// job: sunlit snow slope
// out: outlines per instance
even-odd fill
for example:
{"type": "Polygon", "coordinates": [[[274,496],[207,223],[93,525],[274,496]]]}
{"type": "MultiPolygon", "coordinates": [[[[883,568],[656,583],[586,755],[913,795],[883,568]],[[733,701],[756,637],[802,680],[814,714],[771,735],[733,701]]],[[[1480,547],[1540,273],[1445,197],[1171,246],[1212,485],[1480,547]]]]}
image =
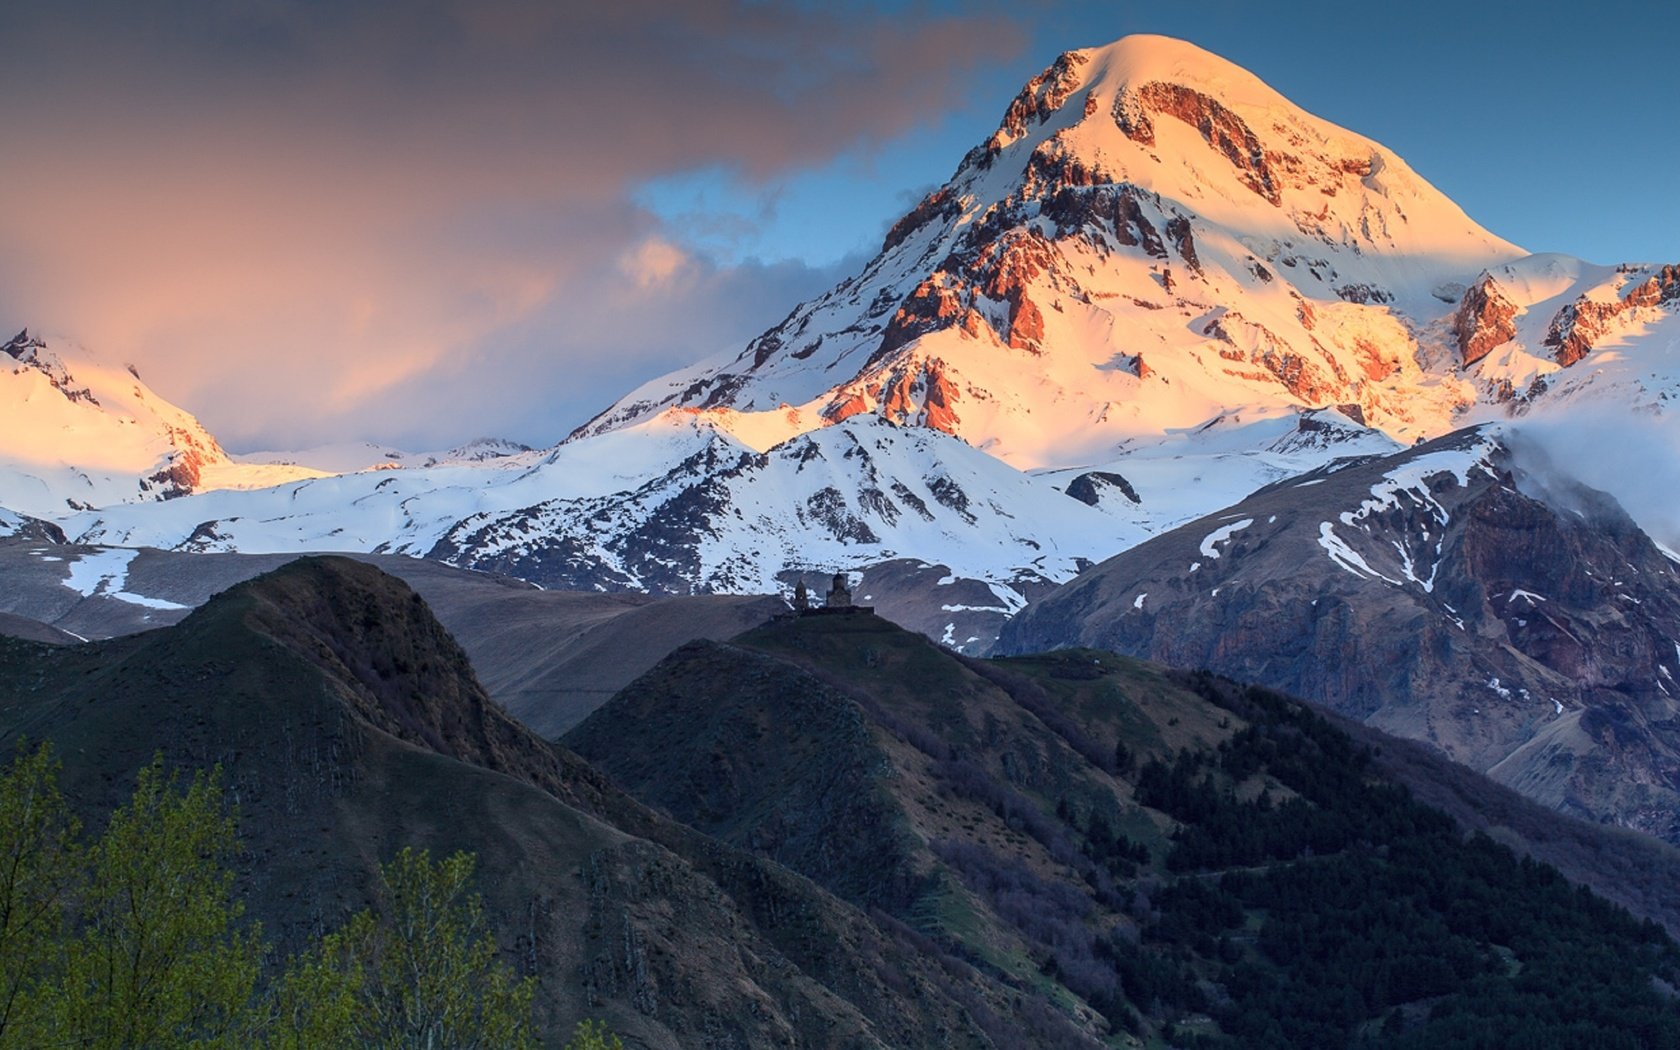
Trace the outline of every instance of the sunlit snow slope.
{"type": "Polygon", "coordinates": [[[294,467],[234,463],[194,416],[155,395],[132,368],[111,367],[81,348],[44,340],[24,331],[0,347],[0,501],[10,509],[41,517],[56,517],[81,509],[127,502],[165,500],[208,489],[265,487],[319,472],[294,467]]]}

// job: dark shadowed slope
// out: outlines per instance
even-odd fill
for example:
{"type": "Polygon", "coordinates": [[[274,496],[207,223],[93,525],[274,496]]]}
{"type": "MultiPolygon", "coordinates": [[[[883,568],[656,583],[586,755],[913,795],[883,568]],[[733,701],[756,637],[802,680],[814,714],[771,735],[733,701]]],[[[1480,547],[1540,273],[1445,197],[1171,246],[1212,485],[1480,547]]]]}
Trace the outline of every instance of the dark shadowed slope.
{"type": "Polygon", "coordinates": [[[510,962],[540,977],[542,1022],[554,1036],[584,1014],[604,1016],[636,1046],[998,1047],[1023,1044],[1002,1000],[971,971],[925,973],[913,945],[795,875],[660,818],[625,796],[567,752],[543,742],[491,703],[457,645],[405,583],[347,559],[311,557],[224,593],[172,628],[106,642],[60,648],[0,639],[0,741],[49,738],[64,756],[66,790],[90,815],[106,811],[128,792],[134,772],[157,751],[177,767],[220,765],[239,811],[245,848],[239,879],[268,935],[284,946],[365,904],[378,863],[407,845],[478,853],[481,887],[510,962]]]}
{"type": "MultiPolygon", "coordinates": [[[[1567,820],[1424,752],[1374,759],[1340,731],[1280,695],[1087,650],[997,661],[966,661],[873,615],[787,617],[725,644],[698,641],[679,650],[563,738],[641,799],[708,834],[779,860],[847,899],[890,914],[928,938],[930,953],[972,960],[1021,995],[1101,1038],[1156,1037],[1189,1023],[1222,1046],[1344,1045],[1361,1023],[1389,1024],[1419,1045],[1454,1045],[1451,1027],[1432,1027],[1423,1000],[1439,996],[1445,1012],[1497,1024],[1504,1011],[1538,1008],[1528,989],[1502,983],[1507,949],[1537,974],[1561,962],[1550,945],[1626,936],[1626,956],[1662,970],[1674,956],[1666,937],[1573,889],[1554,873],[1463,831],[1481,828],[1535,856],[1560,855],[1578,875],[1652,917],[1677,922],[1676,851],[1567,820]],[[1397,782],[1452,784],[1458,822],[1409,800],[1397,782]],[[1446,903],[1454,898],[1499,901],[1497,925],[1478,926],[1446,903]],[[1435,978],[1370,984],[1370,972],[1419,973],[1434,965],[1435,978]],[[1618,857],[1582,856],[1613,838],[1618,857]],[[1513,949],[1511,930],[1546,931],[1513,949]],[[1384,959],[1358,957],[1373,936],[1384,959]],[[1464,965],[1441,970],[1444,954],[1464,965]]],[[[1680,1016],[1636,990],[1626,1019],[1604,1004],[1545,1021],[1587,1032],[1624,1033],[1633,1016],[1672,1027],[1680,1016]]],[[[1647,986],[1630,970],[1622,991],[1647,986]]]]}
{"type": "Polygon", "coordinates": [[[69,644],[84,640],[71,633],[29,618],[9,613],[0,613],[0,635],[31,641],[59,644],[69,644]]]}
{"type": "Polygon", "coordinates": [[[1070,645],[1091,646],[1214,671],[1291,692],[1400,736],[1423,740],[1550,807],[1680,840],[1680,756],[1672,730],[1680,705],[1680,569],[1608,497],[1550,472],[1545,464],[1511,454],[1497,428],[1465,431],[1395,456],[1323,471],[1261,490],[1235,506],[1127,550],[1035,602],[1004,628],[1000,651],[1029,652],[1070,645]]]}

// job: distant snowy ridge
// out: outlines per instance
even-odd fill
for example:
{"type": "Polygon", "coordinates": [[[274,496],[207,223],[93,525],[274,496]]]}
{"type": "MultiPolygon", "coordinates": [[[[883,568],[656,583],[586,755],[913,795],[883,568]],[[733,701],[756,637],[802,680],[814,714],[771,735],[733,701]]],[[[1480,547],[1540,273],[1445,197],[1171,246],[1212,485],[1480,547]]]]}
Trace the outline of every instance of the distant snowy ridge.
{"type": "Polygon", "coordinates": [[[165,500],[208,489],[265,487],[315,473],[306,469],[235,463],[195,417],[154,394],[133,369],[109,366],[82,348],[38,337],[25,330],[0,347],[0,502],[10,509],[40,518],[61,517],[76,510],[128,502],[165,500]]]}
{"type": "Polygon", "coordinates": [[[432,466],[453,463],[488,461],[535,451],[529,446],[506,439],[485,437],[445,450],[417,452],[369,442],[345,442],[318,446],[297,450],[270,450],[233,454],[233,460],[243,464],[299,466],[327,474],[353,473],[357,471],[432,466]]]}

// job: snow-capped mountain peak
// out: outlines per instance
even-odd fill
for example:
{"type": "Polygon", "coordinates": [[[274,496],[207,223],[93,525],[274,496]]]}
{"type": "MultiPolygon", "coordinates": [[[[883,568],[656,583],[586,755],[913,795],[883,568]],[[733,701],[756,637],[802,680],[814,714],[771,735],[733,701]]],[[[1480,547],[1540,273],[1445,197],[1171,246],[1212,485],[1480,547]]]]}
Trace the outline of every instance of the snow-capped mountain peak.
{"type": "Polygon", "coordinates": [[[780,438],[863,413],[949,432],[1021,468],[1103,459],[1122,444],[1201,424],[1235,403],[1300,408],[1334,407],[1403,440],[1445,432],[1476,396],[1457,372],[1445,320],[1477,275],[1524,253],[1480,227],[1390,150],[1301,110],[1241,68],[1182,41],[1144,35],[1060,57],[1011,101],[996,132],[964,157],[955,174],[892,227],[879,254],[861,273],[799,308],[732,359],[689,369],[643,386],[573,435],[600,434],[673,406],[738,413],[720,424],[766,426],[780,438]]]}
{"type": "Polygon", "coordinates": [[[1011,104],[997,133],[964,163],[981,165],[1023,140],[1033,147],[1031,174],[1053,176],[1050,188],[1078,180],[1078,165],[1191,206],[1201,218],[1253,235],[1329,234],[1335,239],[1383,252],[1474,265],[1490,257],[1517,257],[1524,252],[1475,225],[1459,207],[1410,169],[1397,155],[1374,141],[1305,112],[1248,71],[1190,43],[1162,36],[1136,35],[1102,48],[1067,52],[1028,85],[1011,104]],[[1276,210],[1252,207],[1258,198],[1276,210]]]}

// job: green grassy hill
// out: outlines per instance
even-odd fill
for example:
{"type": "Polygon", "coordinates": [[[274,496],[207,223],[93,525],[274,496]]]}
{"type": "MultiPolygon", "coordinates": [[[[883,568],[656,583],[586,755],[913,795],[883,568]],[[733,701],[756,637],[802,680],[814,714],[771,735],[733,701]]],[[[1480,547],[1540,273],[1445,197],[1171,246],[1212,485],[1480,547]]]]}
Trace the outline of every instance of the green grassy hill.
{"type": "MultiPolygon", "coordinates": [[[[677,651],[563,739],[647,804],[720,840],[770,857],[924,936],[930,955],[964,963],[1112,1045],[1199,1045],[1240,1047],[1669,1045],[1680,1036],[1680,1012],[1659,990],[1680,979],[1680,954],[1666,933],[1472,829],[1498,823],[1508,839],[1514,825],[1509,794],[1460,779],[1459,819],[1418,803],[1401,781],[1439,772],[1416,753],[1389,763],[1302,705],[1274,693],[1085,649],[994,661],[965,660],[869,614],[783,618],[725,644],[698,642],[677,651]]],[[[1672,851],[1655,843],[1640,855],[1672,874],[1672,851]]],[[[1669,914],[1674,892],[1646,885],[1658,915],[1669,914]]],[[[1530,807],[1520,815],[1534,829],[1561,821],[1530,807]]]]}

